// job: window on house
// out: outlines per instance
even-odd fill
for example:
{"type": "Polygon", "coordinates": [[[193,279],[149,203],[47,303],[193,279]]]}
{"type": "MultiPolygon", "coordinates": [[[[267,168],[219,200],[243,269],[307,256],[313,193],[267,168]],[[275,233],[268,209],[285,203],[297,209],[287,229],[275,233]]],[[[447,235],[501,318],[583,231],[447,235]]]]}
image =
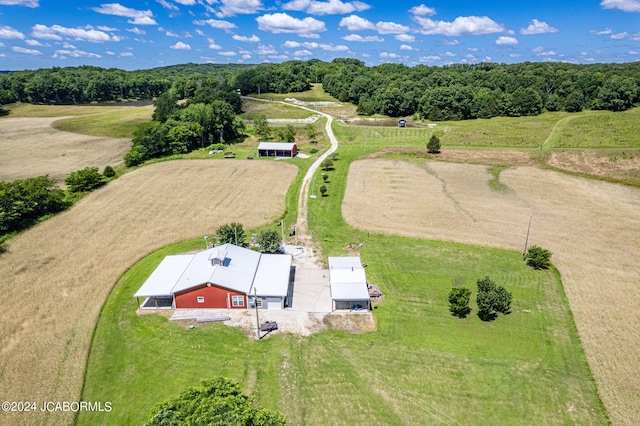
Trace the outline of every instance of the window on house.
{"type": "Polygon", "coordinates": [[[243,306],[244,306],[244,297],[242,296],[232,296],[232,306],[236,307],[243,306]]]}
{"type": "Polygon", "coordinates": [[[205,299],[204,296],[198,296],[197,298],[197,302],[200,303],[204,303],[205,299]]]}
{"type": "Polygon", "coordinates": [[[259,298],[257,299],[256,300],[256,305],[258,308],[262,308],[263,306],[263,300],[259,298]]]}

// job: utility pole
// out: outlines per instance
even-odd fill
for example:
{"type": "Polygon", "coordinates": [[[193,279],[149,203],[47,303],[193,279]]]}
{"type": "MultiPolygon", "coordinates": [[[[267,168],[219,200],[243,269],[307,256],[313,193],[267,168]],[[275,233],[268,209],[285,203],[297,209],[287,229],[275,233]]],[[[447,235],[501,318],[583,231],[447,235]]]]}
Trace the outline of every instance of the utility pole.
{"type": "Polygon", "coordinates": [[[254,287],[254,302],[256,313],[256,335],[258,340],[260,340],[260,331],[259,316],[258,312],[257,295],[257,288],[254,287]]]}
{"type": "Polygon", "coordinates": [[[527,233],[525,243],[522,260],[524,261],[526,257],[527,251],[528,242],[531,224],[532,218],[532,216],[530,216],[530,218],[527,233]]]}

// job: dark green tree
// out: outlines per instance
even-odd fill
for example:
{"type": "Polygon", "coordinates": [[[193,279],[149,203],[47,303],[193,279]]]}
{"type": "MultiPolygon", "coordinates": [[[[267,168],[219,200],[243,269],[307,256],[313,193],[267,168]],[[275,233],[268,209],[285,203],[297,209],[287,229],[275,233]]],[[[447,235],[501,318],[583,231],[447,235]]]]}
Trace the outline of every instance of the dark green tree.
{"type": "Polygon", "coordinates": [[[292,124],[289,124],[279,132],[281,140],[290,143],[295,142],[295,138],[296,134],[295,129],[292,124]]]}
{"type": "Polygon", "coordinates": [[[433,133],[427,144],[427,149],[428,153],[432,154],[436,154],[441,152],[440,151],[441,146],[440,139],[434,134],[433,133]]]}
{"type": "Polygon", "coordinates": [[[258,233],[257,240],[260,247],[260,251],[264,253],[276,253],[280,247],[281,243],[281,233],[275,229],[271,228],[262,231],[258,233]]]}
{"type": "Polygon", "coordinates": [[[245,395],[238,384],[226,378],[218,377],[216,378],[202,381],[200,386],[187,389],[179,395],[159,404],[152,409],[150,417],[145,425],[149,426],[188,425],[220,425],[253,426],[286,426],[286,420],[280,412],[263,408],[257,407],[252,396],[245,395]]]}
{"type": "Polygon", "coordinates": [[[450,290],[448,298],[450,306],[450,310],[451,314],[460,318],[464,318],[471,312],[471,308],[469,307],[471,292],[469,288],[462,286],[458,287],[454,287],[450,290]]]}
{"type": "Polygon", "coordinates": [[[535,269],[548,269],[551,263],[550,261],[552,254],[550,251],[534,245],[529,248],[526,255],[526,260],[527,264],[535,269]]]}
{"type": "Polygon", "coordinates": [[[104,168],[102,175],[106,177],[107,178],[115,177],[116,173],[112,166],[108,165],[104,168]]]}
{"type": "Polygon", "coordinates": [[[493,307],[495,311],[501,313],[505,315],[509,314],[511,311],[512,293],[508,292],[503,286],[497,286],[494,291],[494,305],[493,307]]]}
{"type": "Polygon", "coordinates": [[[87,192],[95,190],[106,183],[104,176],[100,174],[97,167],[88,167],[84,169],[70,173],[65,180],[65,182],[70,192],[87,192]]]}
{"type": "Polygon", "coordinates": [[[566,97],[565,104],[565,110],[568,112],[582,112],[584,105],[584,94],[578,90],[574,90],[566,97]]]}
{"type": "Polygon", "coordinates": [[[222,225],[216,230],[218,244],[232,244],[240,246],[245,246],[245,233],[242,224],[235,222],[231,223],[222,225]]]}
{"type": "Polygon", "coordinates": [[[327,185],[321,185],[319,189],[320,192],[322,197],[326,196],[326,194],[328,190],[326,186],[327,185]]]}
{"type": "Polygon", "coordinates": [[[320,165],[323,170],[326,171],[332,170],[334,166],[334,161],[328,158],[327,158],[320,165]]]}
{"type": "Polygon", "coordinates": [[[477,285],[478,291],[476,296],[476,300],[478,308],[478,317],[484,321],[490,321],[496,318],[498,312],[506,315],[510,313],[512,298],[512,294],[503,287],[501,286],[497,286],[487,275],[484,279],[477,280],[477,285]]]}
{"type": "Polygon", "coordinates": [[[265,116],[257,116],[254,120],[254,126],[256,134],[264,141],[267,141],[271,139],[271,129],[267,121],[265,116]]]}

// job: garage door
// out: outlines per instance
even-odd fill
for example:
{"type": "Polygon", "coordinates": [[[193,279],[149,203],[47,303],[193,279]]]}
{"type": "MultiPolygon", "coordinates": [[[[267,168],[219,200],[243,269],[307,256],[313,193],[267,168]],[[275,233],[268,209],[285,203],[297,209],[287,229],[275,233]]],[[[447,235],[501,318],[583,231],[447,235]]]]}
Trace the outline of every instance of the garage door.
{"type": "Polygon", "coordinates": [[[282,309],[282,304],[281,299],[271,299],[267,301],[267,309],[272,310],[277,310],[282,309]]]}

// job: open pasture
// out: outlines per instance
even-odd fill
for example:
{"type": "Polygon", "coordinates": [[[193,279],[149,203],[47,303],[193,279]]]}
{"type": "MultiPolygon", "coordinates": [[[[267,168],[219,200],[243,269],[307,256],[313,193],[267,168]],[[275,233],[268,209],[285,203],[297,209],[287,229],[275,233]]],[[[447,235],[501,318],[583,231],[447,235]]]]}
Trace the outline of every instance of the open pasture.
{"type": "MultiPolygon", "coordinates": [[[[198,161],[159,162],[129,173],[88,195],[70,209],[30,229],[9,242],[0,256],[0,289],[5,297],[4,307],[0,312],[0,401],[79,401],[92,334],[103,304],[115,282],[133,264],[144,255],[172,243],[212,234],[219,225],[236,220],[249,229],[264,226],[278,218],[284,211],[286,194],[299,169],[281,162],[217,161],[198,161]]],[[[38,413],[2,413],[2,424],[70,424],[74,413],[38,413]]]]}
{"type": "Polygon", "coordinates": [[[640,148],[640,141],[638,137],[638,122],[640,118],[640,108],[634,108],[623,112],[615,112],[601,111],[579,114],[565,124],[554,143],[553,147],[563,149],[570,148],[591,149],[614,148],[640,148]]]}
{"type": "Polygon", "coordinates": [[[131,143],[130,139],[125,138],[103,137],[90,136],[56,130],[51,125],[59,118],[45,117],[23,117],[15,118],[10,116],[0,119],[0,179],[8,181],[43,175],[48,175],[53,178],[62,181],[70,172],[88,167],[98,167],[102,170],[106,165],[116,166],[123,163],[124,154],[129,150],[131,143]]]}
{"type": "Polygon", "coordinates": [[[520,167],[504,170],[497,178],[486,166],[429,162],[418,165],[398,161],[362,160],[351,165],[342,211],[348,224],[360,230],[522,250],[524,245],[529,217],[533,216],[530,245],[537,244],[554,252],[552,261],[559,269],[589,365],[596,381],[600,395],[614,424],[634,424],[640,416],[640,359],[639,303],[640,265],[640,190],[608,183],[588,180],[530,167],[520,167]],[[498,179],[499,185],[489,183],[498,179]]]}
{"type": "Polygon", "coordinates": [[[139,125],[151,120],[154,108],[153,106],[143,106],[139,107],[121,107],[109,108],[108,110],[95,113],[96,114],[85,115],[59,120],[53,123],[53,127],[59,130],[94,136],[105,136],[119,138],[132,138],[134,132],[139,125]]]}
{"type": "MultiPolygon", "coordinates": [[[[591,379],[557,275],[551,271],[536,273],[525,266],[514,252],[392,236],[370,235],[362,249],[370,282],[378,283],[385,293],[385,300],[375,311],[377,332],[356,334],[330,330],[303,337],[277,332],[260,341],[248,339],[242,331],[220,324],[199,324],[188,330],[188,322],[176,323],[158,315],[136,315],[136,302],[132,295],[165,255],[192,249],[187,243],[165,248],[142,259],[122,276],[102,310],[93,340],[82,400],[111,400],[115,409],[110,413],[79,413],[77,425],[142,424],[153,406],[203,379],[221,374],[234,379],[258,399],[258,404],[281,410],[291,425],[348,425],[360,422],[375,425],[438,424],[485,424],[508,425],[534,422],[541,424],[604,424],[606,419],[591,379]],[[490,323],[483,323],[473,314],[464,321],[449,315],[446,298],[454,276],[471,286],[487,273],[514,293],[514,313],[490,323]]],[[[269,311],[260,311],[261,322],[269,319],[269,311]]],[[[339,216],[339,209],[326,215],[339,216]]]]}
{"type": "Polygon", "coordinates": [[[247,99],[243,99],[243,106],[244,112],[239,116],[245,120],[253,120],[260,116],[264,116],[268,118],[287,119],[304,119],[313,115],[313,112],[275,102],[266,102],[247,99]]]}

